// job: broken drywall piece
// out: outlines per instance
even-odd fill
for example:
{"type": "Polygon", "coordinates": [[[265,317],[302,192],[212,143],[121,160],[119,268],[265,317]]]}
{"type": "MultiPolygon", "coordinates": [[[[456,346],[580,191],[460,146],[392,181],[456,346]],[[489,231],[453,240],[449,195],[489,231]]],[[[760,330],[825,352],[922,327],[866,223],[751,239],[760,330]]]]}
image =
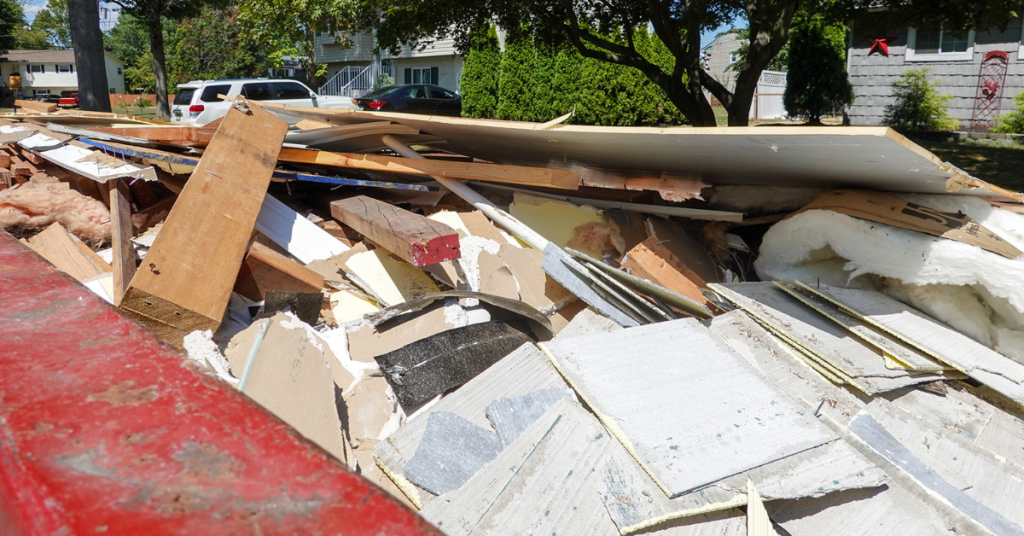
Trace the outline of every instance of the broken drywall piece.
{"type": "Polygon", "coordinates": [[[893,436],[869,414],[860,413],[850,423],[850,430],[882,456],[911,475],[915,480],[928,489],[942,497],[967,516],[983,525],[995,534],[1006,535],[1024,535],[1021,526],[1009,520],[950,484],[912,453],[897,439],[893,436]]]}
{"type": "Polygon", "coordinates": [[[426,273],[409,264],[393,259],[387,251],[381,248],[357,253],[344,261],[345,269],[359,279],[384,305],[391,306],[427,294],[439,292],[439,289],[426,273]]]}
{"type": "Polygon", "coordinates": [[[514,277],[518,285],[519,296],[522,301],[534,307],[546,315],[550,315],[578,298],[543,271],[542,266],[544,258],[544,252],[533,248],[524,248],[503,244],[499,249],[497,255],[514,277]]]}
{"type": "Polygon", "coordinates": [[[832,441],[836,436],[754,371],[749,364],[730,353],[694,319],[682,319],[613,332],[550,341],[541,345],[571,386],[607,425],[671,498],[707,484],[832,441]],[[692,465],[692,459],[702,459],[702,464],[692,465]]]}
{"type": "Polygon", "coordinates": [[[576,315],[572,319],[556,336],[563,338],[568,338],[595,333],[619,331],[624,328],[610,319],[588,307],[586,307],[576,315]]]}
{"type": "Polygon", "coordinates": [[[486,414],[500,441],[502,447],[509,445],[527,428],[549,408],[562,397],[569,396],[575,400],[575,395],[570,389],[544,389],[522,396],[511,398],[499,398],[487,405],[486,414]]]}
{"type": "Polygon", "coordinates": [[[375,357],[397,350],[418,340],[458,327],[469,325],[465,312],[454,299],[452,305],[435,305],[418,314],[410,315],[376,326],[368,322],[348,334],[348,349],[352,359],[361,362],[375,362],[375,357]]]}
{"type": "Polygon", "coordinates": [[[229,371],[230,365],[221,353],[219,348],[213,338],[212,330],[196,331],[186,335],[183,341],[183,345],[188,357],[199,363],[211,367],[220,378],[232,384],[237,384],[239,380],[231,375],[229,371]]]}
{"type": "Polygon", "coordinates": [[[328,259],[347,251],[349,247],[272,196],[266,194],[255,224],[255,229],[289,252],[294,257],[307,264],[315,261],[328,259]]]}
{"type": "Polygon", "coordinates": [[[329,300],[332,312],[337,323],[342,324],[359,319],[367,315],[378,312],[379,308],[374,304],[349,291],[344,290],[340,290],[329,294],[329,300]]]}
{"type": "MultiPolygon", "coordinates": [[[[610,221],[601,210],[589,205],[580,206],[564,201],[536,196],[520,192],[514,192],[514,201],[509,208],[509,214],[559,247],[565,247],[575,240],[579,249],[592,256],[601,257],[602,249],[589,248],[590,241],[579,241],[577,229],[582,227],[598,225],[607,230],[610,221]]],[[[603,235],[606,239],[611,240],[612,232],[603,235]]]]}
{"type": "Polygon", "coordinates": [[[465,383],[523,344],[532,341],[527,335],[504,322],[488,322],[449,330],[420,340],[392,352],[375,357],[389,383],[395,391],[403,408],[408,411],[438,395],[465,383]]]}
{"type": "Polygon", "coordinates": [[[232,374],[240,379],[239,390],[292,426],[301,434],[343,462],[348,462],[352,457],[342,435],[342,427],[335,398],[335,372],[332,367],[336,360],[328,348],[313,330],[293,316],[286,313],[279,313],[273,317],[256,323],[235,337],[225,353],[230,364],[232,374]]]}
{"type": "Polygon", "coordinates": [[[426,430],[414,455],[404,467],[404,473],[410,481],[432,493],[439,495],[458,489],[481,468],[496,457],[502,448],[502,443],[494,432],[479,427],[453,413],[443,412],[434,412],[429,415],[426,430]]]}

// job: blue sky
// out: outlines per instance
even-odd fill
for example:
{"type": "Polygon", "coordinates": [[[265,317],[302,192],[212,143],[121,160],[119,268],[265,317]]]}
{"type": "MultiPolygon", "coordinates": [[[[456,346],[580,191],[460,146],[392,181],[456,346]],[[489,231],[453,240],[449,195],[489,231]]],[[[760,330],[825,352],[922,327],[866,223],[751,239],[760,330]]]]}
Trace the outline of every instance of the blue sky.
{"type": "Polygon", "coordinates": [[[745,25],[744,21],[740,20],[737,20],[713,30],[705,32],[701,34],[701,46],[702,48],[712,41],[719,33],[723,32],[735,27],[741,27],[745,25]]]}
{"type": "MultiPolygon", "coordinates": [[[[116,23],[118,14],[119,6],[111,3],[100,1],[101,15],[101,29],[106,31],[113,27],[116,23]]],[[[44,8],[46,4],[46,0],[23,0],[22,5],[26,19],[30,24],[34,19],[36,14],[44,8]]]]}

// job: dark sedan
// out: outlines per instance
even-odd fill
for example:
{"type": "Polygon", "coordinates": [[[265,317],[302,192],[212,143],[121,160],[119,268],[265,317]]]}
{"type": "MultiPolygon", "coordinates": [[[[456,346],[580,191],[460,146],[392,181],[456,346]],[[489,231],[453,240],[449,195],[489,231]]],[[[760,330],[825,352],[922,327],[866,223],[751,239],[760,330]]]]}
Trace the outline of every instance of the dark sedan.
{"type": "Polygon", "coordinates": [[[461,98],[456,93],[438,86],[428,85],[399,85],[382,87],[352,101],[363,111],[387,111],[434,115],[461,116],[461,98]]]}

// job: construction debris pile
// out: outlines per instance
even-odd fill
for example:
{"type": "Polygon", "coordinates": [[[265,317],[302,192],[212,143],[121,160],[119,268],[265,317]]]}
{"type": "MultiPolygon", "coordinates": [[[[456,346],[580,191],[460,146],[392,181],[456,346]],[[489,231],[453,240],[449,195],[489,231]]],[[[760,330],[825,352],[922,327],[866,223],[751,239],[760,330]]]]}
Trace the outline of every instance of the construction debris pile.
{"type": "Polygon", "coordinates": [[[84,285],[295,428],[299,433],[409,506],[447,534],[921,534],[1024,534],[1024,197],[971,178],[887,129],[820,128],[672,129],[582,127],[274,106],[238,99],[223,119],[204,127],[178,126],[107,114],[30,112],[0,120],[0,226],[84,285]]]}

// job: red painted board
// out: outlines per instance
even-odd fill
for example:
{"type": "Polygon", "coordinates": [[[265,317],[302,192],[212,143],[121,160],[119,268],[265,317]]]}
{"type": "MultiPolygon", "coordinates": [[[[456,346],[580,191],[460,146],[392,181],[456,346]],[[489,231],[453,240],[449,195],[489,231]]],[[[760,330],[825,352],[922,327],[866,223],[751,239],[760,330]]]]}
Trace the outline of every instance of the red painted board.
{"type": "Polygon", "coordinates": [[[322,534],[384,535],[441,533],[360,476],[347,471],[339,462],[230,386],[200,370],[144,328],[124,316],[4,232],[0,231],[0,535],[322,534]]]}

